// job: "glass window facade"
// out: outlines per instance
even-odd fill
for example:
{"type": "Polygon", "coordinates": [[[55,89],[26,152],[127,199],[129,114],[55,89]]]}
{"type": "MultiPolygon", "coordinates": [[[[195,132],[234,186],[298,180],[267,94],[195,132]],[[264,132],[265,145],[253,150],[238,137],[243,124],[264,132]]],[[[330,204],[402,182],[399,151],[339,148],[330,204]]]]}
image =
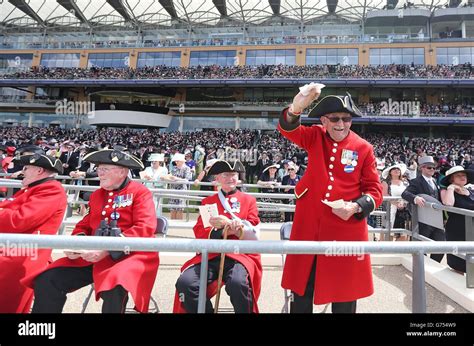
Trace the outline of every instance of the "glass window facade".
{"type": "Polygon", "coordinates": [[[436,49],[437,64],[450,65],[455,65],[469,63],[474,64],[474,47],[441,47],[436,49]]]}
{"type": "Polygon", "coordinates": [[[208,88],[203,87],[199,88],[188,88],[186,94],[186,100],[189,101],[235,101],[235,89],[233,88],[219,87],[221,88],[208,88]]]}
{"type": "Polygon", "coordinates": [[[358,49],[349,49],[306,49],[306,65],[334,65],[338,64],[343,65],[357,65],[359,60],[358,59],[358,49]]]}
{"type": "Polygon", "coordinates": [[[51,68],[60,67],[70,68],[79,67],[80,55],[79,53],[45,53],[41,55],[41,60],[40,65],[42,66],[51,68]]]}
{"type": "Polygon", "coordinates": [[[4,112],[0,112],[0,125],[5,126],[28,126],[30,116],[32,116],[32,127],[46,127],[52,124],[58,124],[62,128],[74,128],[76,124],[77,118],[73,116],[58,115],[54,114],[38,113],[22,113],[4,112]]]}
{"type": "Polygon", "coordinates": [[[425,63],[424,54],[424,48],[370,48],[370,65],[378,65],[401,64],[408,64],[422,65],[425,63]]]}
{"type": "Polygon", "coordinates": [[[225,51],[192,51],[190,58],[190,66],[199,66],[197,65],[204,66],[212,65],[225,66],[232,66],[237,65],[237,59],[235,50],[227,50],[225,51]]]}
{"type": "Polygon", "coordinates": [[[240,128],[244,129],[265,130],[274,130],[277,128],[278,122],[278,118],[241,118],[240,121],[240,128]]]}
{"type": "Polygon", "coordinates": [[[31,67],[32,63],[33,55],[31,54],[0,54],[0,69],[15,68],[13,69],[27,68],[31,67]]]}
{"type": "Polygon", "coordinates": [[[291,102],[293,98],[299,91],[298,89],[291,88],[285,87],[287,88],[245,88],[244,97],[244,101],[249,102],[291,102]]]}
{"type": "Polygon", "coordinates": [[[270,50],[248,50],[246,56],[246,65],[254,66],[257,65],[280,65],[278,64],[287,65],[296,65],[296,53],[295,49],[284,49],[274,50],[270,50]]]}
{"type": "Polygon", "coordinates": [[[229,129],[235,129],[235,117],[184,117],[183,126],[183,132],[190,131],[194,131],[197,129],[205,129],[209,128],[222,129],[226,128],[229,129]]]}
{"type": "MultiPolygon", "coordinates": [[[[236,117],[189,117],[185,116],[183,119],[183,132],[192,131],[198,131],[204,129],[216,128],[227,129],[235,129],[236,123],[236,117]]],[[[260,118],[243,118],[239,118],[240,124],[239,128],[246,129],[275,130],[278,123],[278,118],[270,118],[266,117],[260,118]]],[[[168,132],[177,131],[179,128],[179,117],[174,117],[168,128],[163,131],[168,132]]]]}
{"type": "Polygon", "coordinates": [[[142,52],[144,53],[139,53],[137,65],[138,68],[149,66],[149,67],[156,66],[165,65],[163,66],[179,67],[181,62],[181,52],[142,52]]]}
{"type": "Polygon", "coordinates": [[[119,68],[125,68],[129,67],[129,52],[120,52],[118,53],[93,53],[89,54],[88,61],[88,67],[98,67],[119,68]]]}

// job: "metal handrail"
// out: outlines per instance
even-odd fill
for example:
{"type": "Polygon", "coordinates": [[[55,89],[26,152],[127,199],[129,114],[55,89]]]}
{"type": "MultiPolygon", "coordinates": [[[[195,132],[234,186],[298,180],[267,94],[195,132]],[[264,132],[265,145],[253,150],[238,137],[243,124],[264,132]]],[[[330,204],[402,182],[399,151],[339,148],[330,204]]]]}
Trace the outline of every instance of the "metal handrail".
{"type": "MultiPolygon", "coordinates": [[[[167,184],[174,185],[186,185],[209,186],[218,186],[214,183],[210,182],[201,182],[195,183],[193,179],[193,181],[174,181],[159,179],[155,180],[137,179],[133,178],[132,180],[137,182],[156,185],[160,184],[163,185],[167,184]]],[[[56,175],[54,178],[57,180],[69,180],[73,182],[78,181],[99,181],[99,178],[73,178],[69,176],[60,175],[56,175]]],[[[238,186],[248,188],[269,188],[263,185],[255,184],[241,184],[236,185],[238,186]]],[[[0,173],[0,182],[6,181],[11,182],[13,181],[10,179],[3,179],[11,176],[11,174],[5,173],[0,173]]],[[[276,189],[293,189],[296,187],[292,185],[279,185],[272,188],[276,189]]]]}
{"type": "MultiPolygon", "coordinates": [[[[340,241],[336,242],[296,241],[253,241],[229,240],[189,239],[170,239],[127,237],[75,237],[59,235],[33,235],[0,233],[0,244],[14,244],[31,245],[31,248],[92,250],[166,252],[196,252],[201,253],[202,260],[198,313],[204,313],[207,284],[205,272],[208,265],[208,253],[257,253],[284,254],[321,254],[339,256],[343,254],[350,256],[362,256],[366,254],[385,253],[410,253],[414,255],[413,268],[413,296],[412,309],[414,313],[426,312],[426,297],[424,293],[424,253],[445,253],[459,251],[459,252],[474,253],[474,241],[467,242],[358,242],[340,241]]],[[[467,260],[474,263],[474,256],[470,255],[467,260]]]]}

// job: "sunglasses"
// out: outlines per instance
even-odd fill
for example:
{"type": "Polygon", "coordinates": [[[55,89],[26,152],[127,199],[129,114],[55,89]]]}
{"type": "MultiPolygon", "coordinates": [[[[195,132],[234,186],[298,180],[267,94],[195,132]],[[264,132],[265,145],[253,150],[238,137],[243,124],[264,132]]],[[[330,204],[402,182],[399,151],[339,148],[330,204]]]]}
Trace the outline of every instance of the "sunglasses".
{"type": "Polygon", "coordinates": [[[289,169],[287,170],[289,171],[295,171],[295,169],[291,168],[289,169]]]}
{"type": "Polygon", "coordinates": [[[427,166],[423,168],[430,170],[435,170],[435,167],[431,166],[427,166]]]}
{"type": "Polygon", "coordinates": [[[339,122],[341,119],[344,123],[348,123],[352,121],[352,117],[348,116],[350,117],[326,117],[330,122],[335,123],[339,122]]]}

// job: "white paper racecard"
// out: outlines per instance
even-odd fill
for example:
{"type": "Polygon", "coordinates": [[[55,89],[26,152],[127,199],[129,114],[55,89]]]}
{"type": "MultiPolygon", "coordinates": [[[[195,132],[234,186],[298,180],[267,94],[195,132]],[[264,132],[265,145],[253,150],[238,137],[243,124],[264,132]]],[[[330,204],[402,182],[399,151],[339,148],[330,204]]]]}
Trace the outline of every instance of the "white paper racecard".
{"type": "Polygon", "coordinates": [[[200,215],[202,219],[204,227],[207,228],[207,227],[211,227],[211,225],[209,221],[211,217],[216,217],[219,215],[218,212],[217,204],[213,203],[215,204],[208,204],[200,206],[199,207],[200,215]]]}
{"type": "Polygon", "coordinates": [[[321,89],[325,87],[325,85],[324,84],[311,82],[310,84],[307,84],[299,88],[299,89],[303,96],[307,96],[313,89],[315,90],[319,90],[320,93],[321,89]]]}
{"type": "Polygon", "coordinates": [[[344,200],[340,199],[339,200],[333,201],[326,201],[322,200],[323,203],[334,209],[336,209],[343,208],[345,204],[344,200]]]}

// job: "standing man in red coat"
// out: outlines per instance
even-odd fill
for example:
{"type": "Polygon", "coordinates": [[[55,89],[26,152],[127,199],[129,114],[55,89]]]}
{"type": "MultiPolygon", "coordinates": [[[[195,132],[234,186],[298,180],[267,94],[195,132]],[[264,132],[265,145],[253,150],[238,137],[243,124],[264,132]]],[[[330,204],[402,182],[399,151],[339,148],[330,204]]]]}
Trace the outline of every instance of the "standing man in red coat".
{"type": "MultiPolygon", "coordinates": [[[[221,189],[218,193],[203,200],[201,205],[216,204],[219,216],[209,218],[210,226],[205,227],[200,215],[194,228],[195,237],[201,239],[222,239],[224,228],[228,226],[227,239],[232,240],[257,240],[259,235],[259,217],[255,198],[236,189],[239,173],[245,172],[245,168],[239,160],[232,165],[226,161],[217,161],[209,170],[209,175],[215,175],[216,182],[221,185],[221,189]]],[[[228,253],[225,258],[222,281],[236,313],[258,313],[257,301],[260,293],[262,273],[261,259],[259,254],[228,253]]],[[[196,313],[198,309],[199,283],[200,279],[201,255],[199,254],[184,264],[182,268],[182,272],[176,283],[177,294],[175,301],[174,312],[181,312],[196,313]]],[[[215,286],[211,285],[217,281],[221,254],[209,254],[208,281],[209,286],[206,304],[206,313],[213,313],[213,308],[209,298],[215,293],[215,286]]]]}
{"type": "MultiPolygon", "coordinates": [[[[46,234],[51,235],[56,234],[62,222],[67,205],[66,193],[60,183],[53,178],[57,173],[62,174],[63,170],[61,161],[52,157],[37,153],[35,154],[21,156],[16,162],[23,165],[23,172],[22,188],[13,197],[0,202],[0,232],[5,233],[38,234],[46,234]]],[[[31,244],[2,244],[0,251],[0,313],[29,313],[33,297],[33,290],[21,284],[20,280],[32,273],[46,268],[51,254],[51,249],[39,249],[31,244]]]]}
{"type": "MultiPolygon", "coordinates": [[[[129,292],[134,301],[136,311],[147,312],[151,293],[158,269],[159,261],[157,252],[128,252],[97,250],[90,251],[66,252],[67,257],[53,262],[45,271],[30,278],[24,282],[34,288],[35,298],[32,313],[61,313],[66,301],[66,294],[85,286],[94,283],[96,299],[103,298],[102,313],[124,313],[129,292]]],[[[113,149],[109,149],[89,153],[83,160],[96,164],[101,187],[91,195],[89,203],[90,211],[76,226],[72,233],[73,236],[110,236],[133,237],[154,237],[157,222],[152,195],[148,189],[141,184],[129,180],[128,175],[130,169],[144,170],[142,161],[126,152],[113,149]]]]}
{"type": "MultiPolygon", "coordinates": [[[[295,96],[292,104],[281,113],[278,129],[281,134],[308,152],[308,169],[294,190],[297,198],[295,216],[291,234],[291,240],[306,241],[368,241],[368,228],[366,218],[382,201],[382,188],[376,169],[376,162],[372,145],[350,130],[352,118],[362,116],[350,96],[326,96],[309,112],[309,117],[319,117],[323,125],[315,125],[308,127],[301,126],[299,114],[320,96],[320,89],[316,88],[305,95],[301,92],[295,96]],[[344,200],[342,207],[333,208],[324,203],[344,200]]],[[[344,249],[336,254],[306,255],[287,255],[281,286],[292,291],[293,295],[290,311],[294,313],[311,313],[313,309],[312,304],[323,304],[332,303],[332,313],[356,313],[356,300],[373,294],[373,286],[370,256],[361,254],[362,250],[354,245],[354,249],[344,249]]]]}

